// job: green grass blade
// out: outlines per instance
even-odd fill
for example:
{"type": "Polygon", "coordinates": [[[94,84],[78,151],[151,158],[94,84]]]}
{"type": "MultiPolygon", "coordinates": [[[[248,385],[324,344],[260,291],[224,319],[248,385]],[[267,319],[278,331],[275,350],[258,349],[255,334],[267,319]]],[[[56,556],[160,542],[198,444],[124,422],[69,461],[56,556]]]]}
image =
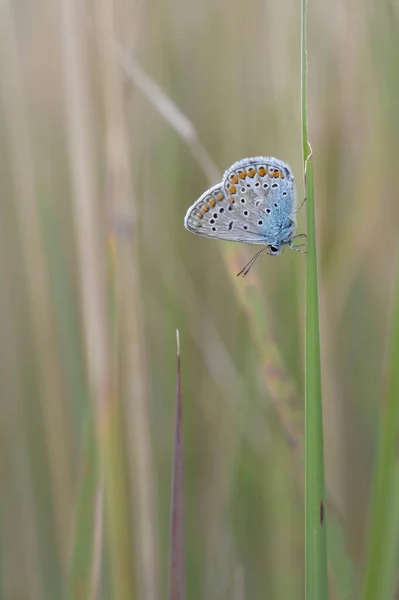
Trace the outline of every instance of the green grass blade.
{"type": "Polygon", "coordinates": [[[391,345],[387,386],[386,402],[381,416],[378,454],[372,491],[369,537],[366,552],[366,565],[365,569],[362,596],[363,600],[373,600],[377,598],[383,598],[388,600],[393,597],[395,572],[391,565],[397,563],[398,543],[398,528],[395,524],[395,515],[397,511],[397,461],[396,452],[399,428],[399,274],[399,260],[397,260],[396,286],[391,333],[391,345]]]}
{"type": "Polygon", "coordinates": [[[313,178],[313,166],[307,134],[307,66],[306,41],[306,0],[302,0],[301,47],[301,67],[302,125],[303,157],[306,177],[307,217],[307,267],[306,290],[306,389],[305,412],[305,581],[305,596],[307,600],[322,600],[328,597],[326,537],[325,514],[325,495],[323,441],[319,333],[317,265],[315,231],[314,191],[313,178]]]}
{"type": "Polygon", "coordinates": [[[184,533],[184,457],[182,423],[181,369],[180,366],[180,350],[179,333],[177,329],[177,372],[175,433],[173,462],[172,485],[172,493],[170,523],[170,554],[169,577],[169,589],[168,596],[169,600],[184,600],[185,596],[185,556],[184,533]]]}
{"type": "Polygon", "coordinates": [[[78,491],[75,519],[73,524],[74,532],[70,565],[67,580],[67,588],[66,599],[71,600],[78,598],[95,598],[98,584],[98,576],[99,572],[98,565],[101,554],[102,540],[102,521],[99,515],[101,493],[99,481],[94,427],[91,418],[86,431],[85,447],[83,454],[83,465],[78,491]]]}

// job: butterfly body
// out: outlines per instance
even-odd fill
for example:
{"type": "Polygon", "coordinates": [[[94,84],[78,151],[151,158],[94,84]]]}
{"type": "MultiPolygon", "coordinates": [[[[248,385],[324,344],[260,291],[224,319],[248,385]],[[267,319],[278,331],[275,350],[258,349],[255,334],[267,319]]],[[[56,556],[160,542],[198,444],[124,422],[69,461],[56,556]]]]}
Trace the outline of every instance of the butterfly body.
{"type": "Polygon", "coordinates": [[[271,255],[280,254],[283,246],[287,244],[291,247],[296,227],[295,209],[296,205],[295,182],[290,167],[285,163],[273,157],[255,157],[241,160],[233,164],[224,174],[221,183],[210,188],[190,207],[185,216],[184,225],[189,231],[204,236],[219,239],[267,246],[271,255]]]}

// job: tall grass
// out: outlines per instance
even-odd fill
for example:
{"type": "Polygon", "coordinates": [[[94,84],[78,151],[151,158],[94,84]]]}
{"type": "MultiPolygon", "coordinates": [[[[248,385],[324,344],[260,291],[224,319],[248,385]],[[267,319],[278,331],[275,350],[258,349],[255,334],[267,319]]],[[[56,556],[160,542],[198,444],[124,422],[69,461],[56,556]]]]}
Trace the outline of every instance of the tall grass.
{"type": "Polygon", "coordinates": [[[106,532],[111,566],[113,595],[122,599],[134,598],[134,571],[131,567],[132,546],[130,528],[130,514],[127,493],[126,470],[123,457],[121,401],[119,396],[118,373],[112,361],[111,326],[106,281],[107,247],[101,221],[104,217],[104,208],[99,201],[96,177],[92,120],[89,109],[91,99],[87,79],[87,55],[84,39],[84,32],[76,3],[61,2],[61,10],[65,87],[68,101],[66,105],[69,128],[69,153],[71,166],[73,207],[80,268],[80,287],[83,310],[83,326],[89,387],[94,418],[96,446],[99,459],[99,484],[104,490],[106,532]]]}
{"type": "Polygon", "coordinates": [[[318,291],[316,236],[314,184],[313,177],[313,158],[308,136],[307,109],[307,41],[306,36],[307,0],[302,0],[301,35],[301,82],[302,136],[307,218],[307,264],[306,287],[306,386],[305,411],[305,597],[310,600],[328,599],[326,525],[326,508],[324,462],[322,402],[319,327],[318,291]]]}

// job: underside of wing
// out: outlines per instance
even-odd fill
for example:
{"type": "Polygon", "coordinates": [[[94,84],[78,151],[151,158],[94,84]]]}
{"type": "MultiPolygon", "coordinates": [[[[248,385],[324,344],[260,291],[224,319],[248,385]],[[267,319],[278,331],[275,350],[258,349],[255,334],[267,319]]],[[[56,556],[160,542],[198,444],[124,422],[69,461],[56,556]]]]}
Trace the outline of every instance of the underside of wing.
{"type": "Polygon", "coordinates": [[[184,222],[186,228],[193,233],[212,238],[230,241],[236,241],[254,244],[266,244],[265,239],[262,232],[257,229],[253,229],[244,224],[245,228],[239,226],[240,215],[237,211],[237,207],[230,197],[225,194],[221,184],[218,184],[207,191],[190,207],[186,214],[184,222]]]}
{"type": "Polygon", "coordinates": [[[288,165],[274,158],[260,157],[241,160],[234,164],[225,172],[222,182],[224,191],[235,207],[240,226],[262,236],[265,244],[279,244],[285,242],[287,237],[295,228],[295,189],[294,178],[288,165]]]}
{"type": "Polygon", "coordinates": [[[203,194],[189,209],[185,218],[185,226],[188,230],[203,236],[225,240],[243,242],[252,244],[279,245],[288,241],[295,229],[295,191],[294,178],[288,165],[274,158],[256,157],[235,162],[224,174],[221,184],[215,185],[203,194]]]}

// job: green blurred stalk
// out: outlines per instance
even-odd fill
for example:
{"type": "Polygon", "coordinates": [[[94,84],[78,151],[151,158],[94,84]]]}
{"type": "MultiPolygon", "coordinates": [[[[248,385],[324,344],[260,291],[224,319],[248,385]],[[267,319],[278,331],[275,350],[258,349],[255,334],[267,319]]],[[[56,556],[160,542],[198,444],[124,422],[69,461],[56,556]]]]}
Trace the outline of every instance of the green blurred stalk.
{"type": "Polygon", "coordinates": [[[100,481],[104,486],[104,498],[107,533],[107,548],[111,563],[112,579],[112,597],[121,600],[133,600],[135,596],[135,584],[127,476],[123,444],[123,420],[118,383],[118,375],[112,367],[111,328],[107,295],[107,273],[106,236],[102,226],[104,221],[103,206],[97,187],[97,168],[92,117],[93,98],[89,85],[86,33],[77,0],[60,0],[61,33],[63,45],[63,60],[68,128],[69,156],[71,172],[73,208],[77,240],[82,304],[82,319],[84,332],[87,368],[99,462],[100,481]]]}
{"type": "Polygon", "coordinates": [[[307,206],[307,266],[306,289],[306,387],[305,410],[305,594],[306,600],[327,600],[328,594],[326,536],[325,515],[326,506],[325,497],[322,407],[319,330],[317,265],[315,223],[313,171],[313,165],[307,130],[307,70],[306,23],[307,1],[302,0],[301,23],[301,103],[303,156],[305,175],[307,206]]]}
{"type": "Polygon", "coordinates": [[[74,527],[71,558],[66,581],[66,600],[74,600],[78,597],[86,599],[97,598],[99,581],[99,567],[101,562],[102,546],[102,490],[99,484],[97,448],[93,423],[89,417],[85,433],[84,446],[82,457],[82,465],[73,525],[74,527]]]}
{"type": "Polygon", "coordinates": [[[175,419],[175,430],[172,479],[172,492],[170,518],[170,534],[169,579],[168,600],[185,600],[185,541],[184,512],[184,452],[182,422],[181,368],[180,357],[180,350],[179,331],[176,329],[177,341],[177,371],[176,394],[175,419]]]}
{"type": "Polygon", "coordinates": [[[396,262],[396,278],[391,333],[391,343],[387,381],[386,402],[382,409],[379,432],[379,444],[373,482],[370,517],[369,536],[366,548],[366,564],[364,576],[362,595],[363,600],[374,600],[378,598],[386,600],[394,597],[394,585],[397,574],[397,564],[399,544],[399,534],[396,517],[398,504],[397,477],[397,448],[399,428],[399,253],[396,262]]]}
{"type": "MultiPolygon", "coordinates": [[[[23,277],[24,308],[27,312],[27,319],[18,323],[17,346],[23,338],[26,344],[21,351],[20,369],[18,373],[18,398],[22,399],[23,412],[20,416],[22,425],[21,431],[24,441],[15,439],[18,457],[23,447],[29,453],[24,458],[32,484],[32,497],[26,500],[29,504],[29,518],[27,513],[21,523],[27,524],[24,543],[29,553],[20,558],[21,574],[29,583],[30,597],[52,598],[59,597],[61,592],[61,576],[65,544],[68,534],[69,505],[71,484],[70,445],[56,356],[57,344],[54,332],[54,318],[39,209],[39,197],[36,192],[35,151],[30,128],[26,82],[24,75],[24,56],[18,40],[18,12],[12,0],[1,0],[0,5],[0,65],[1,75],[0,102],[4,118],[7,149],[3,159],[9,165],[12,182],[12,198],[2,198],[5,207],[9,202],[15,211],[17,244],[21,246],[23,277]],[[29,326],[25,337],[22,322],[29,326]]],[[[11,250],[8,260],[15,270],[18,264],[18,260],[11,250]]],[[[4,387],[2,395],[11,393],[4,387]]],[[[24,482],[24,489],[31,487],[24,482]]],[[[5,499],[11,491],[6,490],[5,499]]]]}
{"type": "MultiPolygon", "coordinates": [[[[122,538],[126,543],[126,551],[122,558],[129,567],[131,574],[138,573],[134,594],[142,600],[149,600],[161,597],[158,558],[159,542],[158,538],[154,464],[153,459],[146,372],[145,347],[139,253],[139,210],[132,179],[132,159],[130,155],[130,144],[140,146],[141,140],[134,138],[129,140],[129,125],[126,113],[126,102],[123,73],[120,68],[117,41],[122,34],[118,26],[119,16],[117,5],[113,0],[99,0],[93,5],[96,25],[96,37],[99,60],[100,82],[103,109],[105,142],[105,166],[108,214],[107,219],[109,239],[112,249],[111,277],[113,300],[112,328],[113,332],[113,372],[120,377],[120,388],[124,393],[124,403],[119,415],[129,424],[125,432],[121,420],[116,423],[120,429],[119,439],[115,438],[126,453],[125,473],[121,470],[119,479],[113,482],[119,486],[110,493],[123,492],[126,501],[124,514],[112,514],[112,520],[115,537],[112,541],[113,548],[118,551],[113,567],[121,576],[119,552],[124,548],[117,546],[122,538]]],[[[128,597],[133,599],[133,588],[128,597]]],[[[118,599],[123,597],[115,593],[118,599]]]]}

